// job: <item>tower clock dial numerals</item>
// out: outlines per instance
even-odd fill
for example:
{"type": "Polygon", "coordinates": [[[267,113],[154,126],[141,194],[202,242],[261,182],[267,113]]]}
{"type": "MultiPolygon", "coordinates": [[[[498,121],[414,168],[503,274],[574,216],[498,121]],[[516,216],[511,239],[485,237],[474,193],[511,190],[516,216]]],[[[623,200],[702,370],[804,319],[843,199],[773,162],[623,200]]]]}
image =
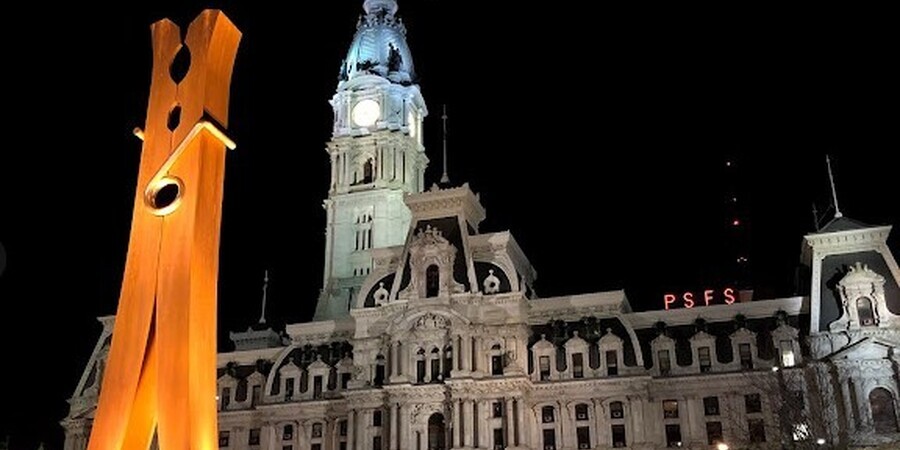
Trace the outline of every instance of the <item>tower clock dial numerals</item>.
{"type": "Polygon", "coordinates": [[[361,127],[368,127],[373,125],[377,122],[381,115],[381,106],[377,101],[370,99],[365,99],[356,103],[353,107],[351,113],[351,117],[354,124],[361,127]]]}

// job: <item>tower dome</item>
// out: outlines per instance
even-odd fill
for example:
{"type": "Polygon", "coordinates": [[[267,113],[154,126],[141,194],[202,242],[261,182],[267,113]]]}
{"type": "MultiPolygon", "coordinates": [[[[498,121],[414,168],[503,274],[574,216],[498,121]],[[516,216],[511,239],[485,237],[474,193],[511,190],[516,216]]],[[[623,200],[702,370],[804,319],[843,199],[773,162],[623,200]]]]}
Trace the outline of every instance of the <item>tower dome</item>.
{"type": "Polygon", "coordinates": [[[347,55],[342,64],[340,74],[340,82],[343,83],[364,75],[378,75],[394,83],[406,85],[412,83],[415,78],[413,63],[410,51],[406,41],[406,28],[396,16],[398,6],[395,0],[366,0],[363,6],[366,14],[360,18],[354,38],[347,55]]]}

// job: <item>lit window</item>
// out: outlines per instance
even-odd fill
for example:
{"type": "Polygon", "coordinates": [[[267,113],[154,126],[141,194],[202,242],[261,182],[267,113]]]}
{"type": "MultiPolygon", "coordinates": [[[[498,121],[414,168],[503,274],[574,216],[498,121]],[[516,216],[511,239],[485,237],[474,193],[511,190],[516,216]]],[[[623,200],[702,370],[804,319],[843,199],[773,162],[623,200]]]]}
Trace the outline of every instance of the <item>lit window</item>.
{"type": "Polygon", "coordinates": [[[584,376],[583,357],[583,353],[576,353],[572,355],[573,369],[573,378],[583,378],[584,376]]]}
{"type": "Polygon", "coordinates": [[[791,367],[795,366],[795,360],[793,348],[793,344],[791,340],[781,340],[780,342],[782,367],[791,367]]]}
{"type": "Polygon", "coordinates": [[[544,381],[549,380],[550,376],[550,360],[549,356],[541,356],[539,359],[540,381],[544,381]]]}
{"type": "Polygon", "coordinates": [[[804,423],[800,423],[798,424],[794,424],[792,428],[792,435],[793,441],[806,441],[809,437],[809,429],[808,424],[804,423]]]}
{"type": "Polygon", "coordinates": [[[671,371],[671,365],[670,354],[668,350],[658,350],[659,370],[661,375],[668,375],[671,371]]]}
{"type": "Polygon", "coordinates": [[[617,353],[614,349],[610,351],[606,351],[605,354],[607,366],[607,371],[609,376],[613,376],[618,375],[618,360],[617,353]]]}
{"type": "Polygon", "coordinates": [[[663,400],[663,411],[665,419],[674,419],[679,417],[678,404],[678,400],[663,400]]]}
{"type": "Polygon", "coordinates": [[[698,350],[699,364],[701,372],[705,373],[711,371],[711,362],[710,347],[700,347],[698,350]]]}

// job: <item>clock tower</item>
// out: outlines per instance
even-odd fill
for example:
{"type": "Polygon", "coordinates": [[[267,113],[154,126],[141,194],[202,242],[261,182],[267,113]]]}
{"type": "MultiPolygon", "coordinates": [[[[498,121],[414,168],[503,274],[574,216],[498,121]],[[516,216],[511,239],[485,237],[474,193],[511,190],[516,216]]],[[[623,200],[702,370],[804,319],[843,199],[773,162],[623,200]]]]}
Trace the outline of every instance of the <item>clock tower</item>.
{"type": "Polygon", "coordinates": [[[354,38],[346,57],[341,65],[337,91],[330,101],[334,111],[333,136],[326,146],[331,162],[331,181],[328,199],[323,203],[326,210],[326,241],[323,285],[314,320],[332,320],[348,317],[351,304],[372,266],[372,248],[402,245],[405,241],[411,215],[403,200],[405,194],[422,192],[424,172],[428,162],[422,142],[422,121],[428,112],[416,81],[412,58],[405,38],[406,29],[396,15],[398,7],[396,0],[365,0],[354,38]]]}

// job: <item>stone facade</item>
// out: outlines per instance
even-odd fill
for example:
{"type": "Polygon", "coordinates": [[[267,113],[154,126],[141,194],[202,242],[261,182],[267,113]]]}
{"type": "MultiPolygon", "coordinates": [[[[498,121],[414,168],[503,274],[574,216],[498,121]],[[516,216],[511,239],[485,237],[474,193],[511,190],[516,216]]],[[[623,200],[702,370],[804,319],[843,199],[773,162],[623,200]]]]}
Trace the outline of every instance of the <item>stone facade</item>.
{"type": "MultiPolygon", "coordinates": [[[[485,210],[469,187],[434,187],[423,193],[426,159],[421,143],[421,120],[426,115],[394,0],[367,0],[356,38],[343,65],[336,98],[334,138],[328,146],[333,166],[329,198],[324,286],[314,322],[288,325],[285,340],[266,329],[231,334],[238,350],[218,355],[220,448],[245,450],[504,449],[713,448],[724,442],[733,448],[842,447],[898,442],[900,313],[900,271],[886,244],[890,227],[870,227],[840,217],[817,233],[807,236],[804,256],[810,268],[811,296],[758,301],[730,301],[715,305],[634,313],[623,290],[539,299],[532,287],[537,274],[510,232],[480,232],[485,210]],[[354,114],[355,106],[368,99],[372,102],[354,114]]],[[[71,412],[63,421],[67,450],[84,450],[115,319],[109,317],[71,401],[71,412]]]]}

